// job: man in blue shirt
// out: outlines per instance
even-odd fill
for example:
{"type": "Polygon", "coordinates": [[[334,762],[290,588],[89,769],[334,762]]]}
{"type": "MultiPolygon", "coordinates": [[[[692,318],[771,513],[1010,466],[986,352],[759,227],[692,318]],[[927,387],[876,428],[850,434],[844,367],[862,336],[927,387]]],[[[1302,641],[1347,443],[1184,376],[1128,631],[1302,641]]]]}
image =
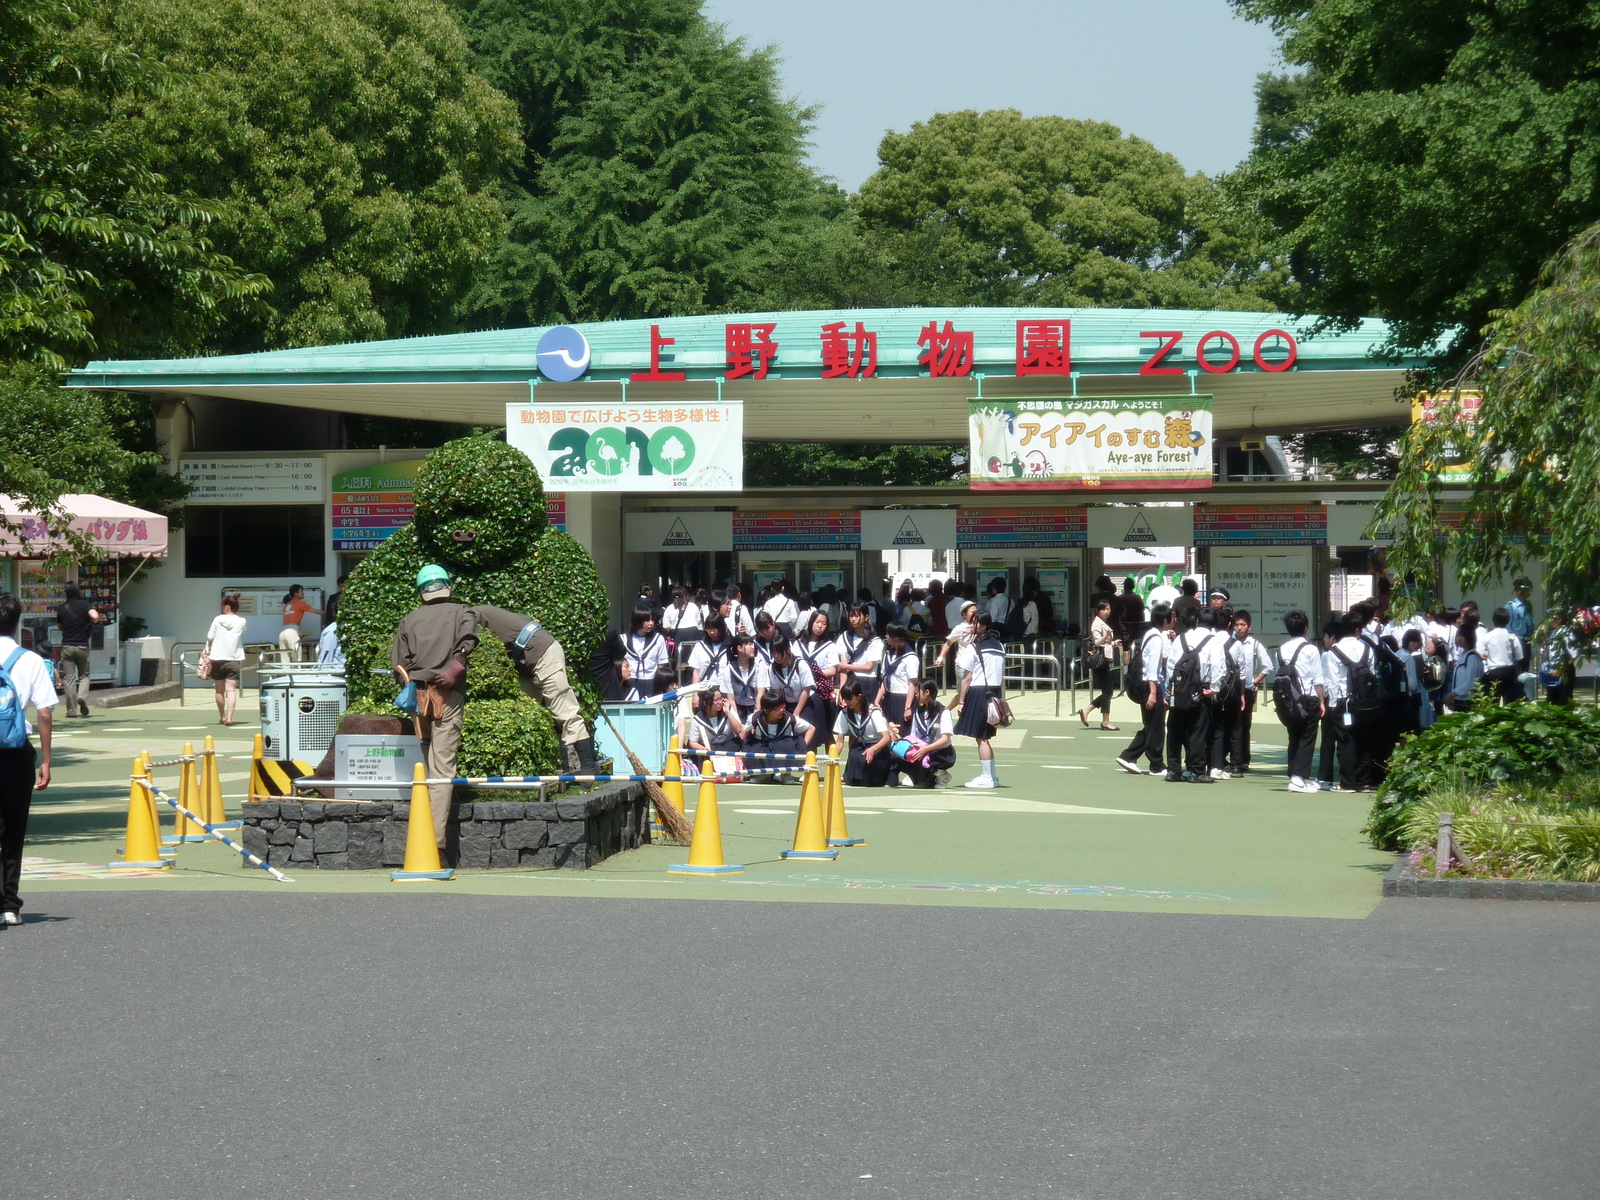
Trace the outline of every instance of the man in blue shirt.
{"type": "Polygon", "coordinates": [[[1514,596],[1505,606],[1510,618],[1508,628],[1518,639],[1522,648],[1521,656],[1516,665],[1519,672],[1528,671],[1531,655],[1531,648],[1534,625],[1529,599],[1531,594],[1531,580],[1526,577],[1519,577],[1514,582],[1514,596]]]}

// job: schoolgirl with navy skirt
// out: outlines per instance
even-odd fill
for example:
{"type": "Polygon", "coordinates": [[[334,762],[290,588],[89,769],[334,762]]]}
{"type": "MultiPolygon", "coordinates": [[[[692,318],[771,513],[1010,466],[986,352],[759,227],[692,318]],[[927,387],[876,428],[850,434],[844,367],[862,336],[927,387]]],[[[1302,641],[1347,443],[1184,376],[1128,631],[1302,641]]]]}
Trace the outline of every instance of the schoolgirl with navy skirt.
{"type": "Polygon", "coordinates": [[[874,699],[889,723],[899,727],[903,735],[916,699],[916,681],[919,674],[919,662],[916,650],[909,642],[907,626],[898,622],[891,622],[885,628],[881,683],[874,699]]]}
{"type": "Polygon", "coordinates": [[[864,603],[851,605],[847,612],[849,627],[837,640],[839,659],[836,668],[840,685],[852,680],[860,684],[869,699],[875,696],[881,682],[881,665],[883,657],[883,641],[877,636],[872,619],[872,606],[864,603]]]}
{"type": "Polygon", "coordinates": [[[691,750],[701,754],[739,754],[743,748],[743,723],[739,718],[735,706],[719,686],[697,694],[687,742],[691,750]]]}
{"type": "Polygon", "coordinates": [[[725,620],[721,615],[713,614],[704,620],[702,639],[692,645],[688,658],[692,682],[699,682],[719,675],[731,648],[725,620]]]}
{"type": "Polygon", "coordinates": [[[755,639],[749,634],[738,634],[732,640],[732,650],[722,672],[723,689],[733,702],[741,723],[747,724],[754,718],[761,694],[770,686],[769,668],[756,652],[755,639]]]}
{"type": "Polygon", "coordinates": [[[790,714],[781,691],[770,687],[761,695],[758,713],[744,729],[745,756],[748,770],[772,769],[781,772],[775,781],[797,778],[800,764],[791,758],[765,758],[764,755],[805,755],[811,746],[816,730],[808,721],[790,714]]]}
{"type": "Polygon", "coordinates": [[[949,710],[938,701],[938,684],[934,678],[925,678],[915,684],[916,700],[910,720],[901,733],[912,744],[903,756],[897,754],[889,785],[926,788],[948,786],[950,772],[956,764],[956,752],[953,746],[954,729],[949,710]]]}
{"type": "Polygon", "coordinates": [[[993,789],[999,785],[991,741],[996,728],[987,721],[989,697],[1003,697],[1005,654],[1004,647],[992,633],[993,618],[987,610],[980,609],[972,616],[973,638],[972,644],[960,646],[955,663],[962,676],[960,687],[960,717],[954,729],[956,735],[973,738],[977,743],[980,774],[963,786],[975,789],[993,789]]]}
{"type": "Polygon", "coordinates": [[[863,687],[852,680],[839,689],[840,711],[834,727],[835,738],[850,738],[850,747],[842,781],[849,786],[884,787],[888,782],[894,759],[890,747],[891,736],[887,722],[879,709],[870,705],[863,687]]]}
{"type": "Polygon", "coordinates": [[[669,665],[669,656],[665,638],[656,631],[654,612],[641,604],[632,614],[630,632],[624,640],[625,653],[624,662],[627,668],[628,700],[638,702],[665,688],[658,687],[658,673],[663,666],[669,665]]]}
{"type": "Polygon", "coordinates": [[[819,607],[810,616],[800,638],[794,644],[795,651],[810,669],[813,679],[813,689],[804,716],[817,728],[827,730],[833,728],[838,715],[836,672],[840,652],[832,635],[827,614],[819,607]]]}
{"type": "Polygon", "coordinates": [[[772,658],[769,667],[769,687],[780,691],[790,712],[810,720],[807,710],[815,682],[810,668],[805,661],[797,656],[788,638],[780,635],[772,643],[772,658]]]}
{"type": "Polygon", "coordinates": [[[675,586],[671,595],[671,601],[663,612],[660,622],[661,629],[679,645],[687,645],[701,640],[705,610],[696,603],[687,589],[675,586]]]}

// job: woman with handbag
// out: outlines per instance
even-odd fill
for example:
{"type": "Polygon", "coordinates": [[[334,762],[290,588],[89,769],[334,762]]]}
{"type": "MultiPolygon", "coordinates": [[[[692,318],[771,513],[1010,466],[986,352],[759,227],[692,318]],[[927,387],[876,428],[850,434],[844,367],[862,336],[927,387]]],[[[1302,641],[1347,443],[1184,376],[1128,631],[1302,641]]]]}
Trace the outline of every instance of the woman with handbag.
{"type": "Polygon", "coordinates": [[[1085,728],[1089,727],[1088,715],[1097,708],[1102,712],[1100,729],[1114,733],[1119,728],[1110,723],[1110,706],[1112,694],[1112,669],[1114,658],[1120,651],[1122,644],[1112,624],[1112,601],[1102,596],[1094,602],[1094,615],[1085,652],[1085,664],[1091,672],[1093,691],[1090,703],[1077,714],[1085,728]]]}
{"type": "Polygon", "coordinates": [[[980,774],[963,786],[974,789],[993,789],[999,785],[991,741],[997,727],[1011,724],[1010,710],[1003,697],[1005,658],[1004,646],[992,633],[993,618],[987,610],[981,608],[972,616],[973,642],[960,646],[955,664],[962,675],[960,686],[960,716],[954,730],[956,735],[974,738],[977,744],[980,774]]]}
{"type": "Polygon", "coordinates": [[[243,644],[247,623],[245,618],[238,616],[240,596],[236,593],[223,597],[220,614],[214,618],[208,631],[197,674],[213,682],[220,723],[232,727],[239,690],[244,653],[243,644]]]}

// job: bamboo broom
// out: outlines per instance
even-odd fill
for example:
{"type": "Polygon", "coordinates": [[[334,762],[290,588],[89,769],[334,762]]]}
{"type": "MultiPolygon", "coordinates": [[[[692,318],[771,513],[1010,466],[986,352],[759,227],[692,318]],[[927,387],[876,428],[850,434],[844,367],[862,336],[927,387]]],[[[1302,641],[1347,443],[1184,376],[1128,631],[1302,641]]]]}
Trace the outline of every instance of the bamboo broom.
{"type": "MultiPolygon", "coordinates": [[[[687,816],[671,803],[658,783],[645,780],[644,786],[652,802],[659,822],[669,838],[678,844],[688,844],[694,829],[687,816]]],[[[642,775],[650,774],[640,758],[631,750],[610,718],[602,709],[600,714],[623,749],[635,773],[642,775]]]]}

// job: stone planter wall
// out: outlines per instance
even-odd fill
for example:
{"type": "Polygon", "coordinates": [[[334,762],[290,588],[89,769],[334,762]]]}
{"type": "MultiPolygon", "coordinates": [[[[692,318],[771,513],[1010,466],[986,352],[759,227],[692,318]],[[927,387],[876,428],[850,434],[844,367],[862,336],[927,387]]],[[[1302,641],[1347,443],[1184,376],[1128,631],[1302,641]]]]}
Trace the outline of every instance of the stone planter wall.
{"type": "MultiPolygon", "coordinates": [[[[589,792],[544,803],[486,799],[457,800],[453,804],[444,854],[445,865],[465,868],[584,869],[650,841],[649,802],[641,783],[616,783],[589,792]]],[[[302,801],[272,800],[244,804],[242,838],[243,847],[280,869],[295,867],[337,870],[378,870],[403,865],[410,809],[410,802],[302,801]]]]}
{"type": "Polygon", "coordinates": [[[1448,898],[1600,902],[1600,884],[1566,881],[1499,879],[1459,877],[1434,878],[1416,875],[1411,869],[1408,856],[1402,856],[1384,877],[1382,894],[1386,897],[1427,897],[1448,898]]]}

